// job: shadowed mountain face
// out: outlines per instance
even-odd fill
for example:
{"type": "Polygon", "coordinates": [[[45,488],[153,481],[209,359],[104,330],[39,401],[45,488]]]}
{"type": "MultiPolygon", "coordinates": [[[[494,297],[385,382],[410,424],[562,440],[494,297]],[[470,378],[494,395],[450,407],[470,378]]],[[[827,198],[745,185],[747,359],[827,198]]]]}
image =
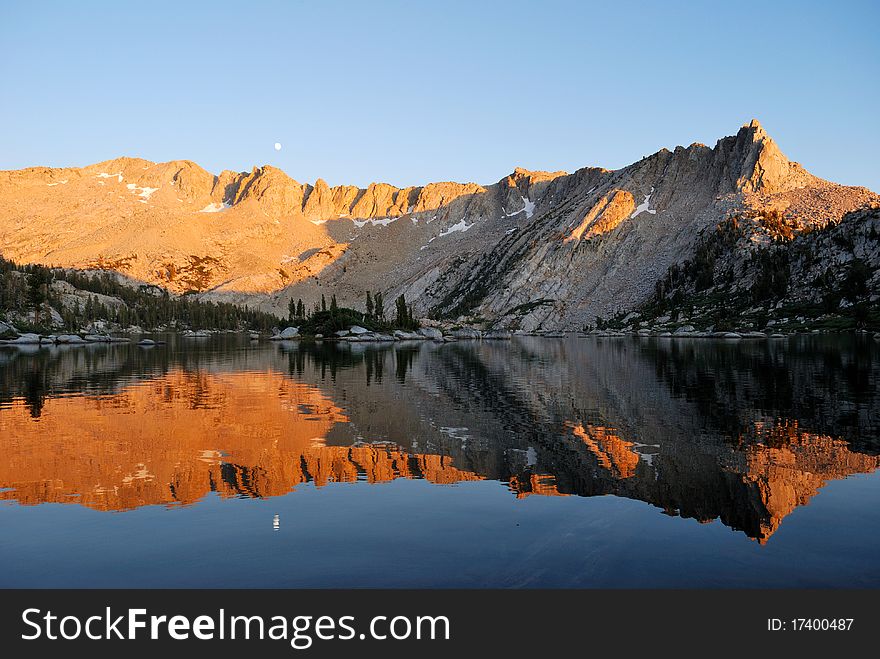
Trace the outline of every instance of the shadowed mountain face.
{"type": "Polygon", "coordinates": [[[573,328],[645,302],[669,267],[692,257],[698,235],[734,213],[776,209],[799,231],[836,223],[844,214],[880,198],[864,188],[849,188],[818,179],[787,158],[755,120],[711,148],[700,144],[658,152],[618,171],[588,167],[572,173],[517,170],[492,185],[442,182],[403,189],[379,182],[365,187],[300,184],[270,165],[242,173],[225,171],[215,177],[190,161],[157,163],[126,157],[82,168],[40,168],[0,173],[0,243],[4,257],[21,262],[114,270],[133,279],[159,285],[177,293],[196,291],[205,295],[285,311],[289,300],[303,298],[308,308],[324,294],[337,294],[340,304],[359,306],[366,291],[382,290],[389,301],[403,292],[419,313],[453,318],[470,314],[498,320],[511,328],[573,328]]]}
{"type": "Polygon", "coordinates": [[[271,497],[284,495],[303,483],[384,482],[399,478],[417,478],[440,484],[487,479],[505,482],[513,495],[613,495],[647,502],[668,514],[721,523],[765,543],[794,509],[807,504],[828,481],[876,470],[880,463],[877,378],[880,349],[873,341],[806,338],[786,344],[677,343],[661,340],[525,340],[501,343],[396,345],[385,349],[346,344],[246,347],[230,340],[145,351],[133,346],[93,346],[78,349],[2,350],[0,359],[0,498],[25,504],[76,503],[99,510],[127,510],[147,505],[195,504],[212,491],[227,497],[271,497]]]}

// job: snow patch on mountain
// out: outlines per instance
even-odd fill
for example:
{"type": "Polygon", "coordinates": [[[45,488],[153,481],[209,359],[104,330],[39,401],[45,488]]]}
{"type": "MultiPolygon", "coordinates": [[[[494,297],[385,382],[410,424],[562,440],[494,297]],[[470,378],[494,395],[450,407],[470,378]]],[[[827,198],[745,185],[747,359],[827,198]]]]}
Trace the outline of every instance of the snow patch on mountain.
{"type": "Polygon", "coordinates": [[[520,196],[523,204],[523,208],[510,212],[505,212],[504,217],[511,217],[519,214],[525,211],[526,213],[526,219],[531,218],[534,213],[535,207],[535,203],[531,201],[528,197],[520,196]]]}
{"type": "Polygon", "coordinates": [[[147,202],[152,194],[159,190],[159,188],[142,187],[135,184],[129,183],[126,187],[134,194],[141,197],[141,203],[147,203],[147,202]]]}
{"type": "Polygon", "coordinates": [[[395,217],[392,218],[386,217],[384,218],[377,218],[365,220],[358,220],[352,219],[353,224],[358,228],[361,228],[367,224],[376,225],[386,226],[399,219],[395,217]]]}
{"type": "Polygon", "coordinates": [[[451,234],[455,232],[465,232],[474,226],[474,223],[468,225],[464,219],[462,219],[457,223],[453,225],[446,230],[441,232],[437,237],[443,237],[451,234]]]}
{"type": "Polygon", "coordinates": [[[646,212],[650,214],[656,214],[656,209],[649,209],[650,199],[654,192],[654,188],[652,185],[650,194],[646,195],[643,202],[637,206],[633,213],[631,214],[630,219],[637,217],[640,213],[646,212]]]}
{"type": "Polygon", "coordinates": [[[231,204],[224,202],[219,203],[212,203],[208,205],[204,208],[197,212],[204,213],[210,213],[221,212],[231,208],[231,204]]]}

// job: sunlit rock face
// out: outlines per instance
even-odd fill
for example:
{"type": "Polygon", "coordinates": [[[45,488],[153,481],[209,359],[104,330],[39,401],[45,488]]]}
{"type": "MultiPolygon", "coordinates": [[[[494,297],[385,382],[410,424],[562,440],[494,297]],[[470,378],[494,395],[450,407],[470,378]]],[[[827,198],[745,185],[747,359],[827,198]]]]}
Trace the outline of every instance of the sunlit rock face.
{"type": "Polygon", "coordinates": [[[381,349],[352,345],[270,345],[227,353],[192,347],[174,352],[140,351],[136,346],[54,349],[31,355],[9,348],[0,354],[0,498],[22,504],[71,503],[108,511],[132,510],[141,506],[195,504],[213,491],[223,497],[280,497],[305,484],[358,483],[357,488],[409,477],[445,486],[486,479],[505,483],[513,496],[618,496],[646,502],[667,514],[708,522],[716,520],[764,544],[792,511],[809,503],[827,482],[878,469],[875,373],[880,348],[869,341],[835,351],[833,361],[820,342],[801,351],[707,343],[678,348],[667,342],[631,340],[606,342],[527,340],[440,345],[430,343],[381,349]],[[853,409],[844,417],[838,410],[857,399],[864,414],[853,409]]]}
{"type": "Polygon", "coordinates": [[[613,230],[634,213],[635,209],[635,204],[632,196],[629,192],[616,190],[610,196],[604,196],[593,206],[589,210],[579,225],[572,230],[565,242],[577,241],[583,239],[588,240],[594,237],[600,236],[613,230]]]}
{"type": "Polygon", "coordinates": [[[753,121],[711,147],[700,144],[659,151],[617,171],[588,166],[573,173],[517,170],[492,184],[437,182],[401,187],[379,182],[364,187],[298,182],[269,164],[246,172],[224,171],[215,176],[190,161],[155,163],[135,158],[120,158],[82,168],[34,168],[0,173],[0,241],[3,256],[20,262],[114,271],[135,283],[157,284],[174,293],[197,292],[208,298],[239,302],[286,314],[288,301],[301,298],[309,308],[324,295],[335,294],[340,304],[360,307],[366,291],[382,290],[387,301],[403,293],[419,313],[454,318],[464,314],[492,318],[511,328],[576,328],[644,302],[670,266],[692,257],[698,235],[738,210],[784,208],[787,219],[804,231],[839,221],[846,213],[880,198],[868,189],[842,186],[816,178],[788,159],[757,121],[753,121]]]}

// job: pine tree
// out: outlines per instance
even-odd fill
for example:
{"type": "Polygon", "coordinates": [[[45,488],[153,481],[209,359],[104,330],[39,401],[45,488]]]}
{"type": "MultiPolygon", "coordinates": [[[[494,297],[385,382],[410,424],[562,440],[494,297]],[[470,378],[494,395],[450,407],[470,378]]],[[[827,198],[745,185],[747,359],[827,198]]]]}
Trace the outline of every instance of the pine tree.
{"type": "Polygon", "coordinates": [[[371,318],[373,317],[374,307],[373,300],[370,292],[368,290],[366,293],[366,310],[367,316],[371,318]]]}
{"type": "Polygon", "coordinates": [[[330,310],[331,316],[336,316],[337,314],[338,307],[336,297],[334,293],[331,297],[330,310]]]}
{"type": "Polygon", "coordinates": [[[34,312],[34,324],[38,325],[41,315],[41,309],[47,300],[49,291],[49,286],[52,280],[52,274],[47,268],[36,267],[30,274],[27,279],[28,285],[28,303],[33,306],[34,312]]]}
{"type": "Polygon", "coordinates": [[[402,294],[396,299],[396,317],[395,321],[398,327],[404,328],[408,326],[407,307],[404,295],[402,294]]]}
{"type": "Polygon", "coordinates": [[[297,308],[296,304],[292,298],[290,298],[288,306],[288,318],[289,322],[293,322],[297,314],[297,308]]]}
{"type": "Polygon", "coordinates": [[[326,300],[324,295],[322,292],[321,299],[321,311],[327,311],[327,309],[326,300]]]}
{"type": "Polygon", "coordinates": [[[384,302],[382,293],[379,291],[374,294],[374,309],[377,319],[384,320],[385,316],[384,307],[384,302]]]}

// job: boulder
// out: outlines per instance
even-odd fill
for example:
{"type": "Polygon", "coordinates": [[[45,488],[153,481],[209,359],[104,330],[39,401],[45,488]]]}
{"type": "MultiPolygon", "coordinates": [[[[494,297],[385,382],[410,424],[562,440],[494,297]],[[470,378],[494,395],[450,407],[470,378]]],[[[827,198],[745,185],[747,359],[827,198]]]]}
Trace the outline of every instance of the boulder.
{"type": "Polygon", "coordinates": [[[489,340],[509,340],[512,338],[512,334],[508,331],[502,330],[498,330],[494,331],[491,331],[485,334],[483,338],[489,340]]]}
{"type": "Polygon", "coordinates": [[[418,334],[428,339],[438,340],[442,340],[443,336],[442,332],[440,330],[433,327],[423,327],[418,330],[418,334]]]}
{"type": "Polygon", "coordinates": [[[274,335],[270,337],[270,340],[288,340],[293,339],[298,337],[299,333],[298,327],[287,327],[279,333],[274,335]]]}
{"type": "Polygon", "coordinates": [[[12,325],[2,321],[0,321],[0,338],[13,338],[17,335],[17,331],[12,325]]]}
{"type": "Polygon", "coordinates": [[[679,327],[674,331],[674,335],[684,335],[692,333],[696,331],[692,325],[683,325],[679,327]]]}
{"type": "Polygon", "coordinates": [[[39,335],[34,333],[26,333],[19,336],[15,339],[11,341],[11,343],[20,344],[40,344],[41,340],[39,335]]]}
{"type": "Polygon", "coordinates": [[[54,308],[50,306],[48,307],[50,319],[50,323],[51,327],[58,329],[63,328],[65,324],[63,319],[60,313],[54,308]]]}
{"type": "Polygon", "coordinates": [[[349,328],[349,332],[354,335],[361,335],[370,333],[370,330],[360,326],[355,325],[349,328]]]}
{"type": "Polygon", "coordinates": [[[154,340],[147,338],[142,338],[138,343],[138,345],[143,346],[153,346],[157,344],[154,340]]]}
{"type": "Polygon", "coordinates": [[[103,320],[97,320],[91,322],[86,328],[87,333],[91,334],[96,335],[106,330],[108,326],[107,322],[103,320]]]}
{"type": "Polygon", "coordinates": [[[345,337],[349,335],[349,330],[339,330],[334,333],[338,337],[345,337]]]}
{"type": "Polygon", "coordinates": [[[464,327],[451,332],[452,337],[459,339],[480,339],[482,335],[480,331],[473,328],[464,327]]]}
{"type": "Polygon", "coordinates": [[[259,333],[255,332],[250,332],[248,337],[252,340],[259,340],[260,336],[259,333]]]}
{"type": "Polygon", "coordinates": [[[84,338],[85,341],[89,343],[108,343],[111,341],[109,336],[93,334],[87,334],[84,338]]]}
{"type": "Polygon", "coordinates": [[[723,332],[725,333],[721,333],[721,337],[727,339],[742,339],[743,337],[740,333],[734,332],[723,332]]]}
{"type": "Polygon", "coordinates": [[[396,339],[401,340],[413,340],[424,339],[425,337],[415,332],[409,332],[402,330],[398,329],[393,331],[393,335],[396,339]]]}
{"type": "Polygon", "coordinates": [[[54,345],[55,341],[53,337],[49,336],[45,337],[40,338],[40,344],[45,345],[54,345]]]}

